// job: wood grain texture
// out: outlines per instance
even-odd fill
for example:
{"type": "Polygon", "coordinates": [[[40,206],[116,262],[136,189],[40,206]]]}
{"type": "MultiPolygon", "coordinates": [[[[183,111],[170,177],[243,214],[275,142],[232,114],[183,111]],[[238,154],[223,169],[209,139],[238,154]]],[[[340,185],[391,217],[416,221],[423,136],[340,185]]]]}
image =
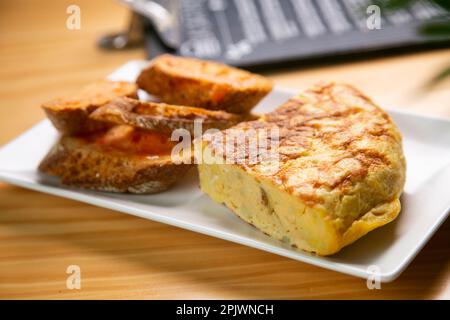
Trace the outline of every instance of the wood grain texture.
{"type": "MultiPolygon", "coordinates": [[[[0,183],[0,299],[39,298],[61,299],[68,298],[113,299],[206,298],[336,298],[347,299],[450,298],[450,221],[446,222],[399,279],[392,283],[382,285],[382,290],[368,290],[365,281],[291,260],[254,249],[169,226],[77,202],[35,192],[0,183]],[[66,267],[73,264],[80,265],[82,274],[82,290],[67,290],[66,285],[66,267]]],[[[65,29],[66,7],[73,2],[52,0],[30,1],[17,0],[0,2],[0,98],[0,146],[45,117],[38,104],[55,96],[71,92],[95,79],[102,78],[128,60],[145,58],[143,49],[118,52],[104,52],[95,47],[96,38],[105,32],[119,29],[126,24],[126,11],[112,1],[77,1],[82,13],[82,30],[72,31],[65,29]]],[[[428,114],[450,117],[450,90],[447,82],[424,95],[418,95],[418,89],[440,68],[450,62],[450,49],[333,65],[284,69],[265,73],[279,85],[303,89],[320,80],[331,79],[346,81],[361,88],[383,106],[401,108],[428,114]]]]}

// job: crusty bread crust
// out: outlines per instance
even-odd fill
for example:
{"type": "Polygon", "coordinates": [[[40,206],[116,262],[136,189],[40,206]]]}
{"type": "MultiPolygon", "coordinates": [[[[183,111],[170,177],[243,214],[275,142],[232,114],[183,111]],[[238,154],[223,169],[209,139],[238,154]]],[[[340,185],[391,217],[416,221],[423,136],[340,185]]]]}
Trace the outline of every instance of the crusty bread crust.
{"type": "Polygon", "coordinates": [[[273,85],[269,80],[259,75],[218,63],[190,58],[178,57],[166,54],[155,58],[149,67],[142,71],[137,80],[138,87],[161,99],[161,101],[172,104],[192,106],[214,110],[221,110],[233,113],[247,113],[265,96],[272,90],[273,85]]]}
{"type": "Polygon", "coordinates": [[[186,129],[194,136],[194,129],[195,121],[201,121],[203,131],[213,128],[221,130],[232,126],[244,120],[243,116],[232,114],[222,111],[212,111],[199,108],[170,105],[162,103],[149,102],[145,102],[125,97],[116,99],[94,111],[90,116],[94,120],[110,122],[116,124],[127,124],[136,127],[164,132],[169,134],[177,129],[186,129]]]}
{"type": "Polygon", "coordinates": [[[59,177],[63,184],[77,187],[110,192],[126,192],[138,194],[147,194],[159,192],[166,190],[182,177],[194,165],[186,164],[174,164],[170,154],[148,156],[132,154],[124,151],[103,148],[97,144],[89,141],[84,137],[62,136],[39,165],[39,170],[44,173],[59,177]]]}
{"type": "Polygon", "coordinates": [[[42,106],[47,116],[58,131],[64,134],[76,134],[92,132],[107,128],[108,124],[88,117],[92,111],[118,97],[129,97],[133,98],[137,97],[137,88],[135,84],[126,82],[117,82],[105,80],[100,80],[82,89],[79,93],[64,97],[58,98],[43,104],[42,106]]]}

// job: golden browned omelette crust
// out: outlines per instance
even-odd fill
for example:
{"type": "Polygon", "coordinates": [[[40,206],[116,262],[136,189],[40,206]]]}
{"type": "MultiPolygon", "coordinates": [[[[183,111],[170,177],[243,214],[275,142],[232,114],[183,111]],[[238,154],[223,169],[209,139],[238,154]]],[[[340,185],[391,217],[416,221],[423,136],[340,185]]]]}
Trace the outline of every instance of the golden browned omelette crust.
{"type": "MultiPolygon", "coordinates": [[[[327,83],[315,87],[293,98],[274,111],[262,117],[259,121],[245,122],[224,131],[225,138],[254,129],[277,127],[280,131],[279,143],[270,151],[279,155],[280,162],[276,168],[270,160],[260,160],[253,164],[248,162],[248,151],[237,146],[232,156],[237,162],[237,176],[244,172],[263,184],[260,194],[263,207],[271,207],[272,214],[278,215],[279,219],[269,220],[280,226],[275,229],[253,215],[240,210],[236,200],[223,198],[219,193],[228,188],[226,184],[220,192],[206,182],[209,168],[200,166],[202,188],[214,196],[217,201],[224,202],[246,220],[276,238],[287,239],[292,245],[323,255],[335,253],[371,230],[395,219],[400,209],[399,197],[405,182],[405,160],[402,149],[402,137],[389,116],[359,91],[349,85],[327,83]],[[290,198],[284,198],[286,206],[293,199],[299,203],[300,212],[287,209],[275,201],[269,190],[280,190],[290,198]],[[318,233],[324,232],[320,237],[313,234],[313,230],[318,233]],[[314,225],[322,226],[319,231],[314,225]]],[[[220,157],[225,154],[225,145],[213,139],[205,147],[220,157]]],[[[220,177],[222,167],[213,168],[220,177]]]]}
{"type": "Polygon", "coordinates": [[[145,102],[129,98],[118,98],[93,112],[90,116],[92,119],[109,122],[117,124],[127,124],[136,127],[155,130],[161,132],[170,133],[177,129],[186,129],[194,136],[194,127],[195,121],[201,121],[203,131],[212,128],[221,130],[232,126],[243,120],[243,116],[232,114],[222,111],[212,111],[199,108],[170,105],[162,103],[149,102],[145,102]]]}
{"type": "Polygon", "coordinates": [[[106,128],[105,122],[101,122],[89,118],[90,113],[99,107],[118,97],[126,97],[137,98],[137,88],[135,84],[127,82],[120,82],[104,80],[100,80],[89,85],[84,88],[78,93],[55,99],[43,104],[42,108],[57,130],[65,134],[75,134],[92,132],[106,128]]]}
{"type": "Polygon", "coordinates": [[[214,110],[221,110],[233,113],[247,113],[265,96],[271,91],[273,84],[267,79],[258,75],[222,64],[190,58],[183,58],[166,54],[158,57],[153,60],[149,67],[142,71],[137,80],[137,85],[142,89],[159,98],[164,102],[172,104],[192,106],[214,110]]]}
{"type": "Polygon", "coordinates": [[[193,166],[186,164],[173,164],[170,151],[173,146],[168,137],[155,132],[143,131],[127,126],[116,126],[104,132],[98,132],[94,134],[79,136],[62,136],[39,165],[39,170],[47,174],[59,177],[62,183],[67,185],[95,190],[113,192],[126,192],[140,194],[146,194],[160,192],[166,190],[182,177],[193,166]]]}

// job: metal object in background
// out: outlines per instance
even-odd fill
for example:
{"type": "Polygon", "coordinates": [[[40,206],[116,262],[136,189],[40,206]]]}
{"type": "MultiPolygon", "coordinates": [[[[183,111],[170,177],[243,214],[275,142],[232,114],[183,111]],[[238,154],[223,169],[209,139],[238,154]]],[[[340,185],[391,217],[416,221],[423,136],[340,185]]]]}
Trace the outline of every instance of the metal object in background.
{"type": "Polygon", "coordinates": [[[178,21],[178,10],[179,0],[161,0],[157,1],[145,0],[119,0],[124,4],[128,6],[131,10],[148,19],[149,23],[156,31],[162,42],[170,49],[177,49],[180,45],[180,33],[178,21]]]}
{"type": "Polygon", "coordinates": [[[101,37],[99,41],[99,46],[106,49],[123,49],[143,44],[144,35],[142,34],[147,21],[156,31],[164,45],[171,49],[178,49],[180,42],[177,14],[177,7],[178,1],[167,0],[163,2],[165,6],[155,1],[143,0],[120,0],[120,2],[128,6],[132,13],[129,27],[126,31],[108,35],[101,37]]]}
{"type": "MultiPolygon", "coordinates": [[[[247,68],[280,64],[293,61],[326,61],[340,57],[361,57],[365,54],[382,53],[397,51],[450,45],[450,37],[446,36],[429,37],[417,32],[419,27],[427,23],[446,21],[450,18],[449,12],[427,0],[418,0],[402,10],[394,12],[379,12],[377,28],[369,28],[367,10],[372,4],[374,0],[169,0],[119,0],[142,17],[145,45],[150,59],[162,53],[170,52],[175,54],[219,61],[232,65],[247,68]]],[[[118,43],[125,42],[119,37],[118,43]]]]}
{"type": "Polygon", "coordinates": [[[103,36],[98,40],[98,44],[101,48],[106,49],[121,50],[143,45],[144,43],[144,38],[143,17],[132,11],[129,24],[127,31],[115,33],[103,36]]]}

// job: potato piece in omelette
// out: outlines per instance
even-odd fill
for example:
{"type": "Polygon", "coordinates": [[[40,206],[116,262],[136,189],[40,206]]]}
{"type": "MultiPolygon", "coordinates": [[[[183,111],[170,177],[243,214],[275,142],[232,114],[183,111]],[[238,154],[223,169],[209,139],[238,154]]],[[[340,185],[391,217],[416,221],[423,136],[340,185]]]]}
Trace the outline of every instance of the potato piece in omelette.
{"type": "Polygon", "coordinates": [[[197,143],[202,152],[202,159],[198,156],[201,189],[214,200],[227,206],[243,219],[270,236],[288,243],[294,247],[321,255],[334,254],[374,229],[393,221],[397,217],[401,207],[399,199],[405,180],[405,160],[402,148],[402,138],[396,126],[388,115],[368,98],[351,86],[326,82],[290,99],[279,108],[256,121],[244,122],[222,132],[213,134],[197,143]],[[233,143],[234,148],[230,148],[231,137],[244,136],[248,140],[259,139],[260,135],[248,134],[256,129],[274,129],[278,130],[279,136],[276,144],[266,135],[266,144],[271,147],[269,154],[277,156],[276,162],[272,156],[251,158],[249,144],[233,143]]]}

